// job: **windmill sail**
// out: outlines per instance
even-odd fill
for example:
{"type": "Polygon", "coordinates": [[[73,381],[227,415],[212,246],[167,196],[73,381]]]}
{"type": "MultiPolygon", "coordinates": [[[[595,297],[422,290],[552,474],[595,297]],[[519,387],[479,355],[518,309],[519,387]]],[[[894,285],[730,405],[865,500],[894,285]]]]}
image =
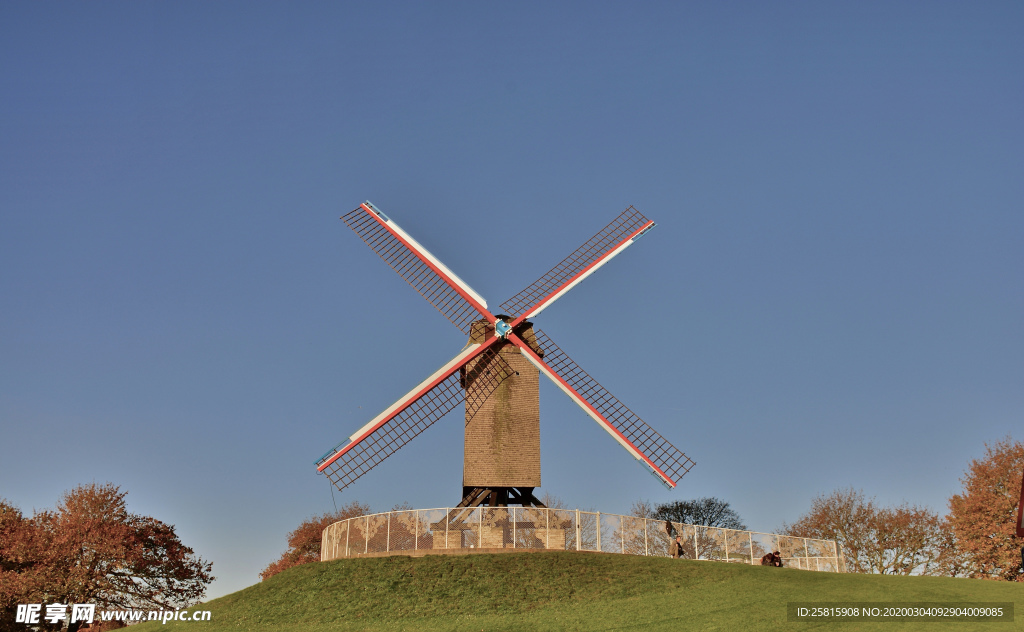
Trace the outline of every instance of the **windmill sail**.
{"type": "Polygon", "coordinates": [[[494,317],[488,312],[486,301],[468,285],[403,230],[397,224],[367,201],[356,209],[340,218],[394,270],[466,335],[470,330],[470,322],[486,316],[493,323],[494,317]]]}
{"type": "Polygon", "coordinates": [[[572,360],[542,330],[534,329],[537,342],[546,354],[542,360],[528,346],[517,339],[513,340],[531,361],[636,459],[645,465],[668,487],[674,488],[680,478],[690,470],[695,463],[658,433],[603,387],[572,360]]]}
{"type": "Polygon", "coordinates": [[[512,371],[494,351],[492,343],[470,345],[454,358],[352,435],[316,461],[318,471],[326,474],[339,490],[345,488],[465,401],[471,410],[479,406],[479,399],[487,397],[512,371]],[[496,368],[485,375],[469,375],[476,380],[478,387],[474,389],[475,397],[469,401],[464,396],[463,388],[467,379],[465,366],[477,359],[484,364],[496,368]]]}
{"type": "Polygon", "coordinates": [[[413,402],[358,442],[352,442],[339,451],[326,455],[318,463],[318,470],[326,474],[339,490],[344,489],[455,408],[463,401],[457,373],[452,373],[435,387],[413,402]]]}
{"type": "Polygon", "coordinates": [[[515,326],[524,320],[535,316],[633,243],[640,236],[656,225],[631,206],[608,225],[535,282],[501,305],[506,314],[520,314],[511,325],[515,326]]]}

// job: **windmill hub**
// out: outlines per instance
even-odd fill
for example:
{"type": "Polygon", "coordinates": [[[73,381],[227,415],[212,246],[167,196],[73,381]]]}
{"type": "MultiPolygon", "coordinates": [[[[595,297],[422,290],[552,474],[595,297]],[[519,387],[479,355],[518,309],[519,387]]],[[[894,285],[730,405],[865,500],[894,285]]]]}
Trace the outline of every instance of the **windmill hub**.
{"type": "Polygon", "coordinates": [[[495,323],[495,332],[496,336],[503,338],[507,338],[509,333],[512,331],[512,327],[508,323],[503,320],[498,319],[495,323]]]}

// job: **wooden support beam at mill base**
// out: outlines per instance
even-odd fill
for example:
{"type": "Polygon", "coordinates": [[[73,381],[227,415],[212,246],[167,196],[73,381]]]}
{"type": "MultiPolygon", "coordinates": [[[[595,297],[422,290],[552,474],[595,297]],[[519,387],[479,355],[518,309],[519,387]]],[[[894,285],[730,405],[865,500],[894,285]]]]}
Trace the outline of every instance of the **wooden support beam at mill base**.
{"type": "Polygon", "coordinates": [[[533,487],[518,488],[514,487],[467,487],[463,486],[463,499],[456,507],[463,508],[486,507],[502,507],[516,505],[531,507],[546,508],[544,504],[533,495],[533,487]]]}

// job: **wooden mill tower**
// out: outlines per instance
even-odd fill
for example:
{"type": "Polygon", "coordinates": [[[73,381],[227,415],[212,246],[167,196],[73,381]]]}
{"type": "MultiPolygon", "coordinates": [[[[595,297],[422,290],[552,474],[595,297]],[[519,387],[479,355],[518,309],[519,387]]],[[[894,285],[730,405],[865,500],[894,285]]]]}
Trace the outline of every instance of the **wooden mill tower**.
{"type": "MultiPolygon", "coordinates": [[[[533,496],[533,490],[541,485],[540,450],[539,371],[521,352],[517,346],[509,342],[498,343],[495,354],[470,361],[462,370],[466,400],[463,487],[463,498],[460,506],[520,504],[526,506],[544,506],[533,496]]],[[[495,335],[495,326],[486,320],[472,322],[469,344],[481,344],[495,335]]],[[[531,322],[525,321],[515,328],[515,332],[540,358],[545,354],[537,343],[531,322]]],[[[513,319],[499,314],[496,318],[506,323],[513,319]]]]}

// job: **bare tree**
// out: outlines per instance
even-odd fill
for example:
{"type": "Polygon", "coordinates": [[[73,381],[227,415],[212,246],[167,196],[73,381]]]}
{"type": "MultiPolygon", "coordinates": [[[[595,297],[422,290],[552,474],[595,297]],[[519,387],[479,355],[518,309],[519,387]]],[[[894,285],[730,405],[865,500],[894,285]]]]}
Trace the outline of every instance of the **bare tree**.
{"type": "Polygon", "coordinates": [[[686,524],[742,530],[747,529],[738,513],[732,509],[727,501],[712,497],[704,497],[695,500],[677,501],[670,503],[657,505],[652,516],[657,519],[686,524]]]}
{"type": "Polygon", "coordinates": [[[548,492],[546,490],[539,500],[548,508],[553,509],[569,509],[568,505],[560,498],[548,492]]]}
{"type": "Polygon", "coordinates": [[[650,501],[644,499],[640,499],[631,504],[629,515],[640,518],[654,518],[655,510],[654,506],[652,505],[650,501]]]}

